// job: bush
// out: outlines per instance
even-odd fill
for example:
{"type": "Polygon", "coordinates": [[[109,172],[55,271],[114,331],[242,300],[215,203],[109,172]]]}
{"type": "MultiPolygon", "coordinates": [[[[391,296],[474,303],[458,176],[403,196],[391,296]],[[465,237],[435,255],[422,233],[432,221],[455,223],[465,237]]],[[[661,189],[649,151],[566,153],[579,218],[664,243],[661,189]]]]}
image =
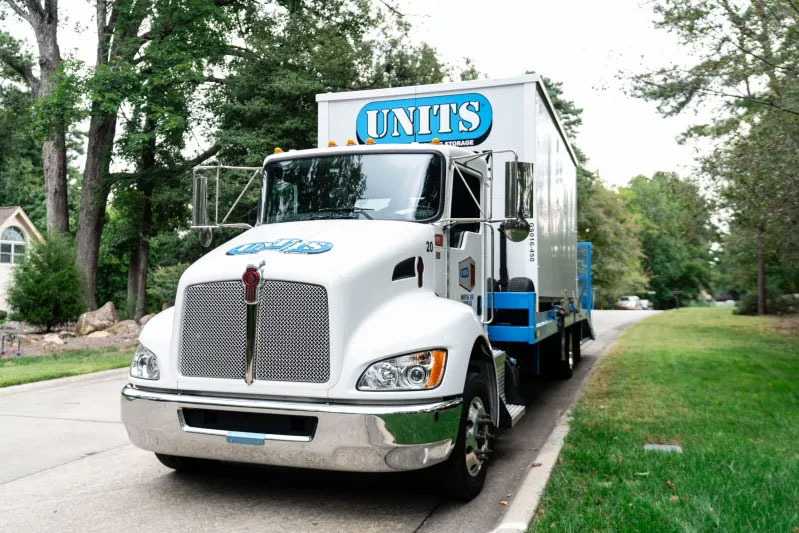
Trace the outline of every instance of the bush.
{"type": "Polygon", "coordinates": [[[7,300],[15,318],[51,331],[53,326],[76,320],[85,309],[82,278],[76,264],[75,252],[71,242],[65,237],[58,235],[50,235],[44,242],[32,245],[23,260],[12,269],[11,282],[7,295],[7,300]]]}
{"type": "Polygon", "coordinates": [[[7,319],[8,315],[7,311],[3,310],[0,310],[0,321],[3,321],[7,319]]]}
{"type": "Polygon", "coordinates": [[[185,263],[179,263],[174,265],[155,269],[150,272],[148,281],[147,292],[147,308],[148,312],[160,312],[164,304],[173,305],[175,300],[178,284],[180,277],[189,265],[185,263]]]}
{"type": "MultiPolygon", "coordinates": [[[[799,314],[799,295],[791,294],[787,294],[776,297],[771,297],[767,296],[766,305],[768,314],[785,315],[792,315],[799,314]]],[[[737,305],[736,313],[743,315],[757,315],[757,293],[750,293],[743,296],[739,301],[737,305]]]]}

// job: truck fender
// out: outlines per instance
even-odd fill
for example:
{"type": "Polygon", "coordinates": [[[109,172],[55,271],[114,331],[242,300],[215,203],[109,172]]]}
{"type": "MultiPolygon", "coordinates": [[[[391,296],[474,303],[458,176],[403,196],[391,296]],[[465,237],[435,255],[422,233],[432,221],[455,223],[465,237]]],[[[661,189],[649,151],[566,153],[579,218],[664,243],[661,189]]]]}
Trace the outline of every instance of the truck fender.
{"type": "Polygon", "coordinates": [[[340,398],[347,397],[366,399],[370,397],[384,399],[386,393],[357,391],[354,385],[367,367],[375,362],[390,357],[427,349],[443,348],[448,351],[447,363],[442,384],[434,389],[402,392],[403,400],[457,396],[462,394],[476,339],[488,344],[483,329],[471,308],[461,303],[438,297],[431,293],[420,292],[404,294],[388,300],[371,312],[356,324],[348,338],[344,356],[345,366],[337,383],[330,391],[332,397],[340,398]]]}

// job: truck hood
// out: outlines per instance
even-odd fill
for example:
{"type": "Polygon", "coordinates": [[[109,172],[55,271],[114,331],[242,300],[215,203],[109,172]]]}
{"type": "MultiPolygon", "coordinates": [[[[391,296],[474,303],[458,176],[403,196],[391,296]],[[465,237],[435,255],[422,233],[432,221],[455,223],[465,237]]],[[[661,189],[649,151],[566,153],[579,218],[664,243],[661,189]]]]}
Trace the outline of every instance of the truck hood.
{"type": "Polygon", "coordinates": [[[211,281],[240,279],[248,265],[260,266],[264,278],[317,282],[322,283],[331,276],[347,278],[365,269],[372,270],[378,263],[398,257],[404,259],[410,255],[422,255],[426,242],[433,240],[433,229],[429,225],[396,221],[375,221],[344,219],[294,222],[261,225],[251,229],[211,251],[188,269],[181,280],[181,286],[211,281]]]}

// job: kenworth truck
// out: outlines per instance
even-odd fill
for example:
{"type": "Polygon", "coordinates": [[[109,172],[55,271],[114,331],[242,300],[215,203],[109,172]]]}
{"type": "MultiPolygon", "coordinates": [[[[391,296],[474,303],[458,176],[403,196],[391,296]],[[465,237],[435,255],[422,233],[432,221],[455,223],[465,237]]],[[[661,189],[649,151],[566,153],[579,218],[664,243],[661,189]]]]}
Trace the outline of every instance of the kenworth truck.
{"type": "MultiPolygon", "coordinates": [[[[482,490],[496,432],[514,426],[526,412],[521,393],[529,377],[546,370],[567,379],[580,357],[580,343],[591,335],[590,244],[576,242],[576,159],[539,77],[529,77],[317,95],[319,148],[283,151],[276,147],[253,176],[261,182],[256,224],[191,265],[180,278],[174,306],[153,317],[144,327],[121,398],[122,419],[132,442],[175,470],[197,468],[206,459],[377,473],[427,468],[437,486],[449,496],[469,500],[482,490]]],[[[250,227],[217,220],[218,205],[209,206],[208,197],[220,184],[195,176],[193,197],[194,225],[207,245],[216,227],[250,227]]]]}

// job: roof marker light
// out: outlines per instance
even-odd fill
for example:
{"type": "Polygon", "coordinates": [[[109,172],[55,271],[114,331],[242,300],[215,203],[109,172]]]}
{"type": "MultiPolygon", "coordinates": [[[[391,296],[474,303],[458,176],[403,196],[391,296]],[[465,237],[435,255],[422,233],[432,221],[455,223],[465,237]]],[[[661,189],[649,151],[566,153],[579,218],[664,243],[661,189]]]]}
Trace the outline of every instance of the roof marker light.
{"type": "Polygon", "coordinates": [[[328,147],[336,147],[337,145],[335,141],[331,140],[328,143],[328,147]]]}
{"type": "Polygon", "coordinates": [[[431,144],[435,144],[436,145],[440,144],[440,142],[439,138],[436,137],[432,139],[431,144]]]}
{"type": "Polygon", "coordinates": [[[352,139],[348,139],[347,142],[347,146],[354,146],[356,144],[354,140],[352,139]]]}
{"type": "Polygon", "coordinates": [[[374,145],[375,143],[374,139],[370,137],[368,137],[365,143],[368,145],[374,145]]]}
{"type": "Polygon", "coordinates": [[[278,147],[275,147],[274,149],[274,153],[277,154],[281,153],[283,152],[282,148],[278,147]]]}

